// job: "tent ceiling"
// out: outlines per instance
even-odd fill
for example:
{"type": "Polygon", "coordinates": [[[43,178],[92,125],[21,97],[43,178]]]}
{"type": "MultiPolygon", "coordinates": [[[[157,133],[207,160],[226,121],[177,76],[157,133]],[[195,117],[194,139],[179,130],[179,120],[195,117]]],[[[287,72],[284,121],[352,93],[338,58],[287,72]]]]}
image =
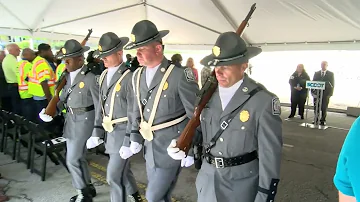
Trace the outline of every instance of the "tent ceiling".
{"type": "Polygon", "coordinates": [[[24,0],[0,0],[0,34],[21,35],[29,35],[59,39],[65,39],[74,38],[80,40],[86,35],[88,29],[92,28],[93,32],[91,41],[95,43],[104,32],[112,31],[122,36],[129,36],[133,25],[139,20],[148,19],[154,22],[159,29],[170,29],[170,34],[165,37],[164,41],[167,47],[199,49],[211,47],[220,33],[235,30],[247,13],[253,3],[257,3],[257,8],[243,37],[249,44],[269,49],[334,49],[360,49],[360,19],[358,15],[360,11],[360,3],[356,0],[256,0],[183,0],[179,1],[171,0],[66,0],[38,0],[34,1],[24,0]]]}

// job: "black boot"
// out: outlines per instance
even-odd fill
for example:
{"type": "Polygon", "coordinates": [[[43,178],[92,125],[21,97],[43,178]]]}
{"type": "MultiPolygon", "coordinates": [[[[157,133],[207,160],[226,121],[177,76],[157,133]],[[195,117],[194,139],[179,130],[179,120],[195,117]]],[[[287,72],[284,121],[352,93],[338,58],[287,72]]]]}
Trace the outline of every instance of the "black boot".
{"type": "Polygon", "coordinates": [[[129,195],[130,201],[131,202],[143,202],[143,201],[139,193],[140,192],[137,192],[131,195],[129,195]]]}
{"type": "Polygon", "coordinates": [[[89,187],[87,187],[81,190],[78,190],[78,195],[71,197],[70,202],[93,202],[92,197],[93,199],[92,194],[92,192],[89,187]]]}

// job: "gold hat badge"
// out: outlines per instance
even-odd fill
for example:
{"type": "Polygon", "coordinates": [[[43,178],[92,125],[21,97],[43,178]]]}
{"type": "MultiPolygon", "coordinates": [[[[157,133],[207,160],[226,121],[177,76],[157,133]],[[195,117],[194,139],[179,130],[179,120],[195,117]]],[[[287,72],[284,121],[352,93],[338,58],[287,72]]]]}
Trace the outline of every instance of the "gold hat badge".
{"type": "Polygon", "coordinates": [[[131,42],[135,42],[136,40],[136,38],[134,34],[131,34],[130,37],[131,42]]]}
{"type": "Polygon", "coordinates": [[[62,53],[65,54],[66,54],[66,49],[64,48],[62,48],[62,53]]]}
{"type": "Polygon", "coordinates": [[[219,56],[221,52],[220,47],[216,46],[215,45],[212,49],[213,54],[217,57],[219,56]]]}
{"type": "Polygon", "coordinates": [[[99,52],[100,51],[102,51],[102,49],[101,45],[98,45],[99,52]]]}

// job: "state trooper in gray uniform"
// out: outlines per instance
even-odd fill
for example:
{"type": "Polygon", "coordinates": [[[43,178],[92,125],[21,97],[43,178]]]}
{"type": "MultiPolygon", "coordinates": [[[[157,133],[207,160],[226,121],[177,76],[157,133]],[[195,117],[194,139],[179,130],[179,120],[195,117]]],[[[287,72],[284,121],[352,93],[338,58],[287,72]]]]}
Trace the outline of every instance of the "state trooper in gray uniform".
{"type": "MultiPolygon", "coordinates": [[[[70,202],[93,202],[92,198],[96,196],[96,192],[94,187],[91,183],[91,177],[88,168],[88,163],[85,158],[87,149],[86,146],[86,142],[93,132],[95,119],[95,111],[97,108],[99,100],[99,87],[96,81],[95,75],[91,73],[91,69],[84,65],[84,58],[83,53],[90,49],[86,46],[82,47],[78,41],[72,39],[67,41],[61,51],[56,57],[65,61],[67,70],[61,75],[66,77],[66,84],[62,90],[60,97],[60,101],[58,104],[59,113],[65,108],[67,112],[65,115],[65,121],[63,135],[66,139],[67,147],[66,159],[68,168],[71,174],[74,188],[78,190],[78,195],[74,196],[70,199],[70,202]]],[[[48,115],[44,114],[44,109],[39,115],[44,121],[48,118],[48,115]]]]}
{"type": "MultiPolygon", "coordinates": [[[[280,177],[280,169],[282,150],[282,121],[280,117],[281,112],[280,103],[278,97],[253,80],[244,72],[248,66],[249,59],[259,54],[262,49],[254,47],[246,47],[245,41],[234,32],[226,32],[219,36],[212,50],[212,54],[204,58],[201,63],[207,66],[215,66],[216,79],[218,80],[218,87],[201,114],[201,128],[203,136],[204,156],[201,167],[196,180],[196,185],[199,202],[274,202],[280,177]]],[[[168,154],[178,158],[185,153],[176,148],[176,140],[174,144],[169,145],[168,154]]]]}
{"type": "Polygon", "coordinates": [[[121,158],[121,154],[127,156],[132,154],[129,147],[123,147],[124,139],[128,142],[131,129],[127,123],[132,112],[133,102],[133,91],[131,83],[132,73],[123,61],[123,47],[130,40],[126,37],[119,38],[115,33],[109,32],[102,35],[99,41],[98,48],[94,53],[94,57],[102,60],[107,69],[105,69],[99,78],[100,92],[100,101],[96,117],[96,125],[92,135],[87,142],[87,148],[93,148],[102,143],[104,138],[106,141],[105,146],[110,158],[107,167],[107,180],[110,186],[110,196],[112,202],[126,202],[127,194],[128,193],[133,202],[141,202],[142,200],[138,190],[134,176],[130,169],[130,160],[121,158]],[[105,137],[106,130],[106,139],[105,137]]]}
{"type": "Polygon", "coordinates": [[[171,192],[176,184],[177,178],[182,166],[188,167],[194,163],[194,159],[190,155],[181,162],[174,160],[167,154],[166,150],[172,139],[179,137],[182,131],[193,114],[195,101],[198,90],[198,86],[191,69],[175,66],[165,58],[163,51],[162,38],[170,32],[168,30],[158,31],[157,27],[150,21],[144,20],[135,24],[130,37],[131,41],[124,49],[137,49],[137,58],[140,64],[144,66],[134,72],[133,83],[135,94],[135,98],[133,110],[132,129],[130,135],[130,146],[140,144],[144,144],[144,152],[148,182],[146,193],[146,199],[150,202],[171,202],[171,192]]]}

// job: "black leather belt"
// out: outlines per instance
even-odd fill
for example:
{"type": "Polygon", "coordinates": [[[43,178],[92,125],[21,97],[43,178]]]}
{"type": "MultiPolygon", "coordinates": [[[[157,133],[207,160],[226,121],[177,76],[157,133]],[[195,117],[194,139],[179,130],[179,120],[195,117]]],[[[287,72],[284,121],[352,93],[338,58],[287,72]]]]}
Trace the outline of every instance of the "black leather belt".
{"type": "Polygon", "coordinates": [[[242,155],[235,157],[229,158],[215,157],[210,154],[205,154],[205,160],[209,163],[215,165],[216,168],[222,168],[240,165],[243,164],[248,163],[256,159],[257,159],[258,155],[257,156],[257,151],[253,151],[253,152],[242,155]]]}
{"type": "Polygon", "coordinates": [[[77,108],[67,107],[66,111],[71,113],[72,114],[82,113],[94,110],[94,108],[95,110],[94,105],[92,105],[87,107],[77,108]]]}

